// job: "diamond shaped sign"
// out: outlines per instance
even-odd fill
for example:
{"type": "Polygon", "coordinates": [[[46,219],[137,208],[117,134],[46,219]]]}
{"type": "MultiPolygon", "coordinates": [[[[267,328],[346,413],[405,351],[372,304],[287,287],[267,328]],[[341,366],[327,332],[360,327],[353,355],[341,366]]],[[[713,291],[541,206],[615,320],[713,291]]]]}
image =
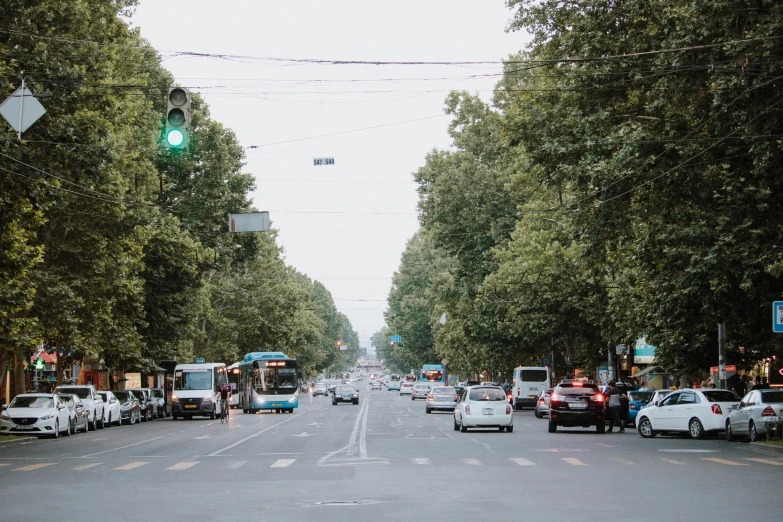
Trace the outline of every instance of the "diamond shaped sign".
{"type": "Polygon", "coordinates": [[[34,97],[31,91],[25,87],[24,90],[20,87],[8,98],[0,105],[0,113],[8,122],[16,132],[20,133],[25,131],[42,116],[44,115],[46,111],[42,104],[34,97]]]}

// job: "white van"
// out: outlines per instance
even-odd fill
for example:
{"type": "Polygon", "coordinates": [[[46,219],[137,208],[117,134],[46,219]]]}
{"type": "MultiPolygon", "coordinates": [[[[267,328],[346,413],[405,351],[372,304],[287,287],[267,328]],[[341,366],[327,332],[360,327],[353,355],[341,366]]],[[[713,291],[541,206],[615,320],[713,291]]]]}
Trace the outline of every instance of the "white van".
{"type": "Polygon", "coordinates": [[[523,367],[519,366],[514,371],[513,400],[514,404],[514,408],[518,410],[527,407],[534,408],[541,392],[546,389],[551,388],[551,379],[549,367],[523,367]]]}
{"type": "Polygon", "coordinates": [[[191,419],[194,415],[205,416],[215,419],[221,386],[228,383],[226,366],[222,363],[202,363],[200,364],[178,364],[175,368],[171,402],[173,419],[176,420],[180,417],[191,419]]]}

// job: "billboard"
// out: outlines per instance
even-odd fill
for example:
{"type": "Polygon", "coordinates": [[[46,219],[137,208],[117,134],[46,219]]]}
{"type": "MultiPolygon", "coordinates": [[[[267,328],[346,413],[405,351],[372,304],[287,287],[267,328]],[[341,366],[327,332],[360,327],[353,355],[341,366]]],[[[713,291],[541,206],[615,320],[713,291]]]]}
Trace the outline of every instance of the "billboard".
{"type": "Polygon", "coordinates": [[[656,346],[653,346],[646,343],[646,338],[642,337],[635,342],[634,349],[634,364],[653,364],[655,361],[656,346]]]}

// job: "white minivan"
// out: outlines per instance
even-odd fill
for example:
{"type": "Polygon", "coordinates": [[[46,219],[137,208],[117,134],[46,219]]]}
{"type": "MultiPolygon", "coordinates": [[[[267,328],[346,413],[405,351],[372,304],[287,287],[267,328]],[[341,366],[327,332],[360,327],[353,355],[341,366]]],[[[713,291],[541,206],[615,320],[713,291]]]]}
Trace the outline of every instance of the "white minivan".
{"type": "Polygon", "coordinates": [[[520,367],[515,368],[514,372],[513,399],[514,409],[518,410],[526,407],[531,408],[535,408],[539,396],[542,391],[552,387],[551,382],[550,371],[548,367],[520,367]]]}
{"type": "Polygon", "coordinates": [[[194,364],[179,364],[175,367],[174,378],[171,400],[173,420],[181,418],[189,419],[195,416],[207,416],[211,419],[214,419],[218,410],[217,404],[219,400],[221,386],[228,383],[226,366],[222,363],[198,363],[194,364]]]}

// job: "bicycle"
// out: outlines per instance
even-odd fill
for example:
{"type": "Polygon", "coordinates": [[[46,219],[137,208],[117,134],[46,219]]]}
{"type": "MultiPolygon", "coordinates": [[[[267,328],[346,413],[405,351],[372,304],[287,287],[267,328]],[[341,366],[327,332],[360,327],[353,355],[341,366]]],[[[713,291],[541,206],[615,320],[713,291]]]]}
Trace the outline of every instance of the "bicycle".
{"type": "Polygon", "coordinates": [[[225,402],[221,400],[220,402],[221,406],[221,412],[220,417],[221,423],[224,423],[228,424],[230,412],[229,414],[229,408],[226,402],[225,402]]]}

